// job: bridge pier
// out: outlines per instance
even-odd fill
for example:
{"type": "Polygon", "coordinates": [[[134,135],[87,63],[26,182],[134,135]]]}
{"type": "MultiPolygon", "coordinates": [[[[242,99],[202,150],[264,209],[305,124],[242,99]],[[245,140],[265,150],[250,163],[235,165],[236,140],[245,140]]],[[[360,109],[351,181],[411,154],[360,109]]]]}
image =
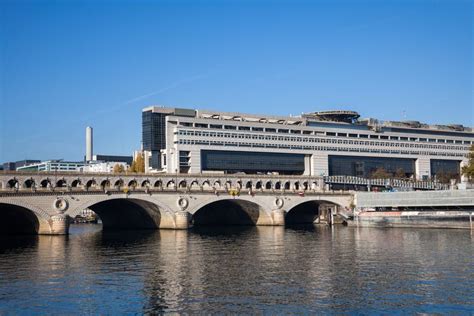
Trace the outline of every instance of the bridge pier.
{"type": "Polygon", "coordinates": [[[49,235],[67,235],[69,232],[69,217],[66,215],[62,214],[59,214],[51,216],[50,225],[50,231],[49,235]]]}
{"type": "Polygon", "coordinates": [[[184,211],[179,211],[175,213],[175,229],[188,229],[190,225],[189,226],[190,219],[190,215],[188,212],[184,211]]]}
{"type": "Polygon", "coordinates": [[[285,224],[285,211],[282,209],[277,209],[272,211],[273,226],[284,226],[285,224]]]}

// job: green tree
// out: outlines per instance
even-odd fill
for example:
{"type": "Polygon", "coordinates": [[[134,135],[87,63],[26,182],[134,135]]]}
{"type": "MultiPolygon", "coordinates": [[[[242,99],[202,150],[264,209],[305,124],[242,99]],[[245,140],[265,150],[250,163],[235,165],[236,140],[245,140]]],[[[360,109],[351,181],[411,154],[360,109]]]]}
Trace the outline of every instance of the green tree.
{"type": "Polygon", "coordinates": [[[468,160],[469,158],[468,164],[462,168],[462,174],[467,177],[469,182],[474,182],[474,143],[472,146],[471,144],[470,150],[468,156],[468,160]]]}
{"type": "Polygon", "coordinates": [[[391,174],[388,172],[382,167],[378,167],[377,169],[372,172],[370,177],[373,179],[386,179],[391,177],[391,174]]]}

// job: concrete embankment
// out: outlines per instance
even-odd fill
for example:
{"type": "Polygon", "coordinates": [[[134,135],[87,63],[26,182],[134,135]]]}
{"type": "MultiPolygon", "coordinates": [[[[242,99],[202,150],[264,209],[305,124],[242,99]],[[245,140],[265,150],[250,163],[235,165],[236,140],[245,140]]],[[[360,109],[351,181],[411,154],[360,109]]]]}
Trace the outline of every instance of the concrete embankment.
{"type": "Polygon", "coordinates": [[[445,191],[422,191],[400,192],[386,192],[382,193],[374,192],[357,192],[355,196],[355,202],[356,208],[353,219],[348,221],[349,225],[367,226],[376,227],[422,227],[445,228],[461,228],[472,229],[474,217],[474,190],[447,190],[445,191]]]}
{"type": "Polygon", "coordinates": [[[353,219],[348,221],[348,226],[371,227],[415,227],[438,228],[472,229],[474,229],[474,212],[458,211],[453,210],[441,211],[433,211],[427,210],[425,211],[371,211],[361,212],[355,215],[353,219]]]}

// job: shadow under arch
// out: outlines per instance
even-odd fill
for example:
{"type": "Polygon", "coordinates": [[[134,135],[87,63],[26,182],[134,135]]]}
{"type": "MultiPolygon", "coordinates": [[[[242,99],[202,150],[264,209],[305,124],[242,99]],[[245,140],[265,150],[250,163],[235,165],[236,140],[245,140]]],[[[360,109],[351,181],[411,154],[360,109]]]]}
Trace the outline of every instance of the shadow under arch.
{"type": "Polygon", "coordinates": [[[239,199],[224,199],[207,204],[198,209],[193,216],[193,222],[194,226],[219,226],[223,225],[230,226],[254,226],[256,225],[263,210],[257,203],[239,199]]]}
{"type": "Polygon", "coordinates": [[[103,226],[103,230],[128,230],[151,229],[158,229],[161,223],[162,211],[156,204],[145,200],[125,198],[119,198],[115,199],[110,199],[93,204],[87,207],[95,212],[100,217],[103,226]]]}
{"type": "Polygon", "coordinates": [[[40,224],[39,220],[37,216],[34,212],[27,208],[21,206],[15,205],[10,204],[0,203],[0,214],[1,218],[0,223],[0,235],[35,235],[39,233],[40,224]]]}
{"type": "Polygon", "coordinates": [[[296,205],[289,209],[286,215],[285,219],[285,223],[289,225],[308,224],[312,224],[321,216],[322,210],[321,205],[331,205],[336,206],[337,204],[328,201],[318,200],[309,200],[296,205]]]}

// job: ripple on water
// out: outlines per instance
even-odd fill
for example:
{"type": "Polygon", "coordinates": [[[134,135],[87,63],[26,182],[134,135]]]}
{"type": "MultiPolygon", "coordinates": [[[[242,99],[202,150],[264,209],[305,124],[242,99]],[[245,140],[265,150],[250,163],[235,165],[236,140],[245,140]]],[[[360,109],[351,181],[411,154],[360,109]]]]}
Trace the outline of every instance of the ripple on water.
{"type": "Polygon", "coordinates": [[[89,314],[180,312],[179,313],[369,313],[390,313],[403,311],[409,313],[474,313],[473,297],[474,279],[473,246],[472,237],[468,231],[421,229],[355,229],[347,227],[244,227],[202,227],[184,231],[152,231],[102,232],[100,225],[73,225],[69,236],[0,237],[0,314],[8,312],[24,313],[89,314]]]}

